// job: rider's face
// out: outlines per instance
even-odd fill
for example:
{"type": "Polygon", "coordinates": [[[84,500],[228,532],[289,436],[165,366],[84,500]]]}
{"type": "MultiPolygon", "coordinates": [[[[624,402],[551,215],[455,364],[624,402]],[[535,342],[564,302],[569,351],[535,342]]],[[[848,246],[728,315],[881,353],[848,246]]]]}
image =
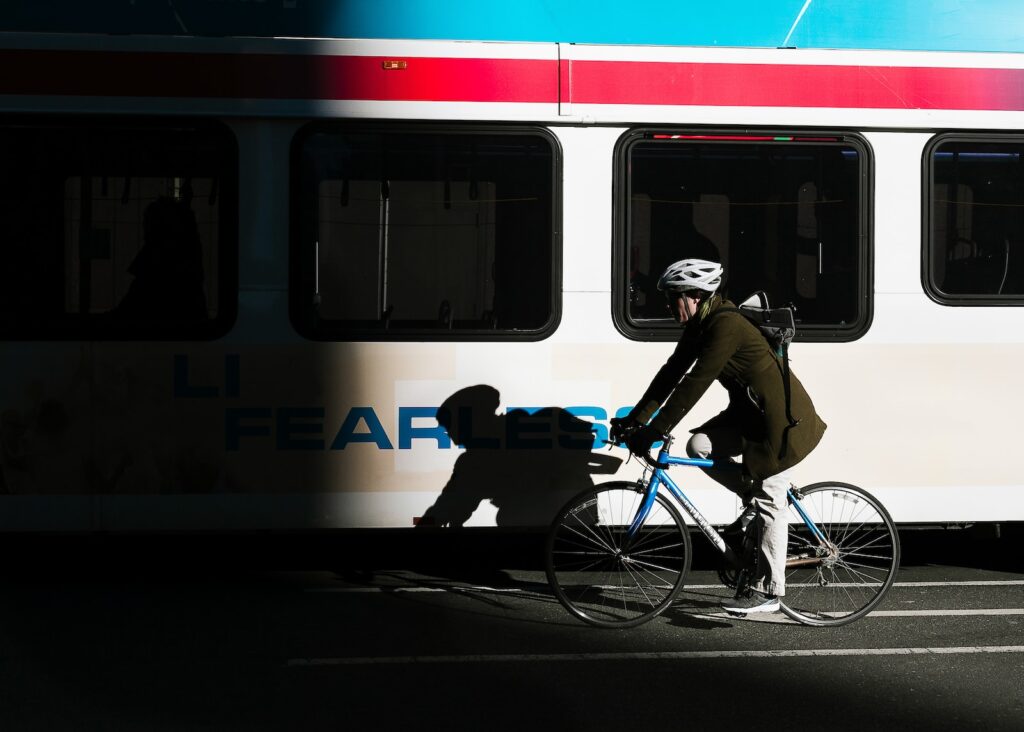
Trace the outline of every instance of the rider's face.
{"type": "Polygon", "coordinates": [[[689,293],[673,293],[669,300],[670,308],[676,320],[681,324],[685,324],[694,317],[700,300],[698,295],[689,293]]]}

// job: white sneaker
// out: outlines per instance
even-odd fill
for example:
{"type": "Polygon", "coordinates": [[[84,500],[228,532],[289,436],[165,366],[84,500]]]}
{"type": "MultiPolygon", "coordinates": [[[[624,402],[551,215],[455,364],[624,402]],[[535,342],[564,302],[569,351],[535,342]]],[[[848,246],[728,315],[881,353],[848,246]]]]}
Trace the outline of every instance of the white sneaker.
{"type": "Polygon", "coordinates": [[[778,597],[753,590],[748,593],[723,603],[722,608],[729,614],[744,615],[752,613],[766,613],[780,611],[780,602],[778,597]]]}

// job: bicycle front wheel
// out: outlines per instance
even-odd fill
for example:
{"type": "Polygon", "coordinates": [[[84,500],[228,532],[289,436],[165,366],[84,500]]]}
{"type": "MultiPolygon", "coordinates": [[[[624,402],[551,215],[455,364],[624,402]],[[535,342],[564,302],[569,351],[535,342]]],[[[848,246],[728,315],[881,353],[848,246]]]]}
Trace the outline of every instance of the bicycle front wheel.
{"type": "Polygon", "coordinates": [[[643,488],[636,483],[615,482],[601,485],[580,494],[566,504],[552,523],[546,540],[545,565],[548,580],[558,600],[576,617],[594,626],[622,628],[636,626],[653,618],[665,610],[681,590],[691,557],[690,537],[679,511],[663,495],[656,495],[653,507],[632,539],[626,535],[644,499],[643,488]]]}
{"type": "Polygon", "coordinates": [[[895,579],[900,557],[900,544],[896,527],[885,507],[865,490],[849,484],[830,482],[814,484],[800,490],[799,505],[824,536],[823,542],[809,530],[795,505],[789,504],[790,526],[787,556],[786,591],[781,609],[787,616],[804,624],[818,626],[837,626],[847,624],[865,616],[880,603],[895,579]]]}

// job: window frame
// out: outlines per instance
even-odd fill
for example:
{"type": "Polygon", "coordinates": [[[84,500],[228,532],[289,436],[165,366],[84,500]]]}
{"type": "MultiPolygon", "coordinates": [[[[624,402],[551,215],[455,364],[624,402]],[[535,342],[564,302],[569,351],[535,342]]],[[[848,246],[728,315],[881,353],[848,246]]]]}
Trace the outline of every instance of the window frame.
{"type": "Polygon", "coordinates": [[[958,142],[996,144],[1007,142],[1018,142],[1024,155],[1024,134],[1009,132],[939,132],[927,141],[922,152],[922,178],[921,281],[924,292],[934,302],[945,307],[1024,307],[1024,293],[1012,295],[964,294],[951,294],[943,292],[932,280],[932,266],[934,253],[933,218],[934,154],[939,146],[948,142],[958,142]]]}
{"type": "MultiPolygon", "coordinates": [[[[630,212],[628,193],[629,158],[632,148],[655,134],[709,137],[696,142],[714,143],[717,136],[726,144],[744,143],[743,137],[838,138],[836,143],[854,147],[859,151],[860,167],[858,185],[862,201],[858,215],[862,233],[862,244],[858,256],[857,297],[861,305],[861,318],[843,329],[833,325],[798,324],[795,340],[801,342],[851,342],[862,338],[869,330],[873,321],[874,244],[873,215],[874,176],[873,151],[867,139],[855,132],[831,129],[775,128],[706,128],[660,125],[630,128],[620,136],[615,145],[613,177],[612,316],[616,329],[629,340],[649,342],[676,342],[680,336],[680,326],[668,319],[664,325],[639,327],[630,320],[627,285],[630,212]]],[[[781,142],[818,146],[830,143],[810,140],[781,142]]]]}
{"type": "Polygon", "coordinates": [[[295,132],[290,151],[289,318],[297,333],[307,340],[325,342],[533,342],[549,338],[559,327],[562,314],[563,251],[562,180],[563,153],[559,140],[550,129],[536,124],[502,125],[419,122],[322,120],[308,123],[295,132]],[[302,151],[307,140],[314,135],[323,133],[439,135],[465,136],[480,135],[536,136],[550,144],[552,159],[550,176],[551,194],[551,279],[550,284],[551,311],[547,320],[541,327],[532,330],[504,331],[477,329],[408,328],[404,329],[374,329],[352,328],[339,320],[314,323],[307,285],[311,279],[304,261],[311,255],[303,250],[303,206],[300,196],[302,177],[302,151]]]}
{"type": "Polygon", "coordinates": [[[238,314],[239,208],[239,157],[237,136],[230,127],[219,120],[187,116],[170,118],[148,115],[16,114],[0,114],[0,128],[25,127],[35,130],[49,129],[55,134],[70,131],[128,131],[157,132],[161,130],[186,129],[214,138],[224,157],[223,169],[218,172],[218,196],[221,203],[218,211],[217,272],[218,301],[216,317],[203,322],[104,320],[102,315],[68,315],[59,321],[34,320],[13,326],[0,324],[0,341],[210,341],[222,338],[233,328],[238,314]]]}

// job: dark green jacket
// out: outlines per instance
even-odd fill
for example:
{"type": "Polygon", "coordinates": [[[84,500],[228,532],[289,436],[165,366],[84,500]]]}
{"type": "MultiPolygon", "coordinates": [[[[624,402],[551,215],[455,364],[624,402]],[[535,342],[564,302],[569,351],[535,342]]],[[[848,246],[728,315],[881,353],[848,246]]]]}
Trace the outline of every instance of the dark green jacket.
{"type": "Polygon", "coordinates": [[[788,430],[782,362],[772,351],[762,333],[740,313],[724,312],[712,318],[711,314],[720,307],[735,307],[715,295],[706,316],[688,322],[674,352],[662,367],[631,414],[644,424],[662,407],[651,423],[661,433],[668,434],[701,397],[715,379],[729,391],[729,405],[724,411],[691,432],[701,432],[711,428],[727,426],[737,429],[745,440],[743,459],[746,469],[754,479],[763,479],[793,466],[809,454],[820,440],[826,427],[816,413],[812,401],[795,375],[790,371],[791,413],[797,424],[788,430]]]}

